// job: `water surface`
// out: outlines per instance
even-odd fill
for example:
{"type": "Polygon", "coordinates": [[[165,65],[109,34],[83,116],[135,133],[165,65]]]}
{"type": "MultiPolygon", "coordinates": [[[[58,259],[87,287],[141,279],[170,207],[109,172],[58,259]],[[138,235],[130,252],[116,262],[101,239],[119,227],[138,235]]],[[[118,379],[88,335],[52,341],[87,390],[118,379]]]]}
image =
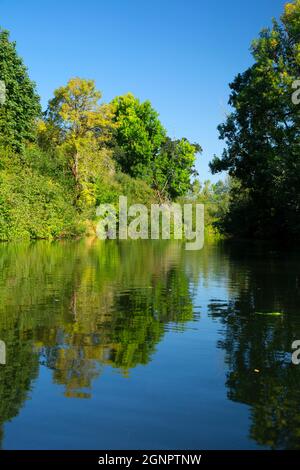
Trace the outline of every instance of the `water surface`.
{"type": "Polygon", "coordinates": [[[4,449],[157,449],[291,449],[300,448],[300,367],[291,364],[291,343],[300,337],[300,256],[296,253],[283,253],[265,246],[237,245],[208,245],[200,252],[186,252],[183,244],[172,242],[127,242],[86,240],[82,241],[0,245],[0,339],[6,344],[6,365],[0,365],[0,446],[4,449]],[[254,312],[282,312],[283,316],[258,315],[254,312]]]}

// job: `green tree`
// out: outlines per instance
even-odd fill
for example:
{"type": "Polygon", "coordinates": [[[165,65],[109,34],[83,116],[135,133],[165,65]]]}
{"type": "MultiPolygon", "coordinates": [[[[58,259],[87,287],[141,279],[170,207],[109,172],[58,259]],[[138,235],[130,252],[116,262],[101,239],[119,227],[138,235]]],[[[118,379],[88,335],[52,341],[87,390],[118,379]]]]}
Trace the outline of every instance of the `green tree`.
{"type": "Polygon", "coordinates": [[[27,141],[32,141],[35,135],[34,130],[34,123],[40,112],[40,107],[39,98],[36,92],[35,85],[30,79],[22,60],[17,54],[15,42],[11,42],[7,31],[0,29],[0,80],[4,83],[6,91],[5,96],[6,98],[4,103],[0,105],[0,145],[18,151],[22,150],[23,144],[27,141]]]}
{"type": "Polygon", "coordinates": [[[153,163],[153,187],[161,203],[166,199],[174,199],[187,193],[191,188],[191,177],[197,174],[194,167],[196,157],[196,153],[201,151],[201,147],[197,144],[191,144],[187,139],[173,140],[167,137],[153,163]]]}
{"type": "Polygon", "coordinates": [[[236,179],[232,189],[230,210],[225,222],[226,231],[238,235],[254,235],[258,237],[286,237],[299,238],[300,230],[300,156],[299,152],[300,134],[300,108],[292,102],[293,84],[300,72],[300,0],[286,5],[285,10],[280,23],[274,20],[272,28],[263,30],[258,39],[252,43],[252,51],[255,62],[248,70],[237,76],[231,85],[231,92],[229,103],[233,109],[226,122],[219,127],[220,136],[226,143],[226,148],[221,158],[215,157],[211,164],[211,168],[214,173],[225,170],[236,179]]]}
{"type": "Polygon", "coordinates": [[[146,101],[142,103],[130,93],[122,96],[116,97],[112,102],[114,110],[114,120],[116,124],[115,137],[115,157],[120,167],[121,171],[128,174],[133,177],[141,178],[152,183],[152,165],[154,160],[158,153],[160,148],[166,137],[166,132],[159,119],[158,114],[153,108],[150,102],[146,101]]]}

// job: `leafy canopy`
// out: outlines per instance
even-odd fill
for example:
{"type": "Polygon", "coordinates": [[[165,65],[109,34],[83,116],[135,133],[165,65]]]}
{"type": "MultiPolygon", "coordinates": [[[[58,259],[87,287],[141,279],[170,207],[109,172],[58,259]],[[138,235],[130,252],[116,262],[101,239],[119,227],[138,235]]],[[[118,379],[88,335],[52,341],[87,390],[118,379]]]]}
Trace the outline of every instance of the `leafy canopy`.
{"type": "Polygon", "coordinates": [[[92,205],[95,201],[95,193],[93,184],[98,176],[104,172],[112,173],[114,169],[110,156],[110,152],[106,145],[109,139],[113,128],[111,106],[99,103],[102,95],[97,89],[93,80],[86,80],[79,78],[71,78],[67,84],[55,90],[53,99],[49,101],[49,105],[45,117],[45,121],[40,124],[40,144],[52,147],[56,145],[62,147],[69,160],[69,165],[76,183],[76,204],[80,199],[80,205],[92,205]]]}
{"type": "Polygon", "coordinates": [[[151,165],[161,146],[166,137],[166,132],[159,119],[158,114],[153,108],[150,102],[146,101],[142,103],[130,93],[117,97],[112,102],[114,113],[114,120],[116,124],[115,139],[115,151],[116,159],[120,167],[121,171],[133,177],[141,178],[150,182],[152,177],[151,170],[151,165]]]}
{"type": "Polygon", "coordinates": [[[231,85],[231,92],[229,103],[233,110],[224,124],[219,126],[220,138],[226,141],[226,149],[221,157],[215,157],[211,164],[211,168],[214,173],[225,170],[237,180],[233,188],[231,209],[226,223],[228,232],[240,235],[255,235],[260,237],[277,236],[285,236],[292,237],[299,236],[300,228],[300,155],[299,151],[300,137],[300,107],[292,102],[293,84],[300,75],[300,0],[286,5],[281,23],[274,20],[272,28],[263,30],[258,39],[253,42],[252,51],[255,62],[252,67],[237,76],[231,85]]]}
{"type": "Polygon", "coordinates": [[[196,157],[196,153],[201,151],[201,147],[197,144],[191,144],[187,139],[173,140],[167,137],[153,163],[153,186],[161,203],[165,199],[175,199],[186,194],[191,188],[191,177],[197,174],[194,168],[196,157]]]}

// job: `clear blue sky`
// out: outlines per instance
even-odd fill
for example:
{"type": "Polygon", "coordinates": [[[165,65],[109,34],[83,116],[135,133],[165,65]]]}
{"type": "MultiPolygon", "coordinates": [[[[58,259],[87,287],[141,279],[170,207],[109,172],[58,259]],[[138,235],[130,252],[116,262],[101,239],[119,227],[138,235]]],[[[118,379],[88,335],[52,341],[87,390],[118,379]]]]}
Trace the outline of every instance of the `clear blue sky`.
{"type": "Polygon", "coordinates": [[[114,96],[130,91],[143,100],[149,99],[160,114],[161,120],[172,137],[186,137],[201,144],[204,153],[198,159],[197,166],[201,180],[209,178],[216,180],[209,174],[208,163],[214,153],[220,154],[224,145],[218,138],[216,127],[225,118],[229,91],[228,84],[236,74],[247,68],[251,63],[249,47],[251,41],[264,26],[270,26],[272,16],[278,17],[283,10],[284,0],[112,0],[0,0],[0,26],[11,31],[11,37],[17,41],[18,50],[29,69],[30,77],[36,81],[44,108],[54,89],[74,76],[95,79],[97,86],[103,93],[103,101],[108,101],[114,96]]]}

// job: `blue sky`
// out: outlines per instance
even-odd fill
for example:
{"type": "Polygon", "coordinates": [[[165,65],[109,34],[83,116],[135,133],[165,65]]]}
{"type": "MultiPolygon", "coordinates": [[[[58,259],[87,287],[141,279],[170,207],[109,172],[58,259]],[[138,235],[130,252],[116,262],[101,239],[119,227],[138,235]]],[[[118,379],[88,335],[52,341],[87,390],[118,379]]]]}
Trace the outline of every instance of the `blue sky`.
{"type": "Polygon", "coordinates": [[[107,102],[113,97],[130,91],[143,100],[149,99],[160,114],[161,120],[172,137],[186,137],[201,144],[204,153],[198,158],[197,165],[201,180],[209,178],[216,181],[219,177],[209,175],[208,163],[214,154],[221,154],[223,144],[218,138],[217,125],[224,120],[228,108],[227,104],[229,92],[228,84],[236,74],[251,65],[250,44],[262,27],[270,25],[272,16],[278,17],[283,10],[284,0],[216,0],[212,1],[202,0],[54,0],[0,0],[0,26],[11,31],[11,37],[17,41],[18,50],[29,69],[30,77],[36,81],[44,108],[54,89],[74,76],[95,79],[97,86],[103,93],[103,99],[107,102]]]}

